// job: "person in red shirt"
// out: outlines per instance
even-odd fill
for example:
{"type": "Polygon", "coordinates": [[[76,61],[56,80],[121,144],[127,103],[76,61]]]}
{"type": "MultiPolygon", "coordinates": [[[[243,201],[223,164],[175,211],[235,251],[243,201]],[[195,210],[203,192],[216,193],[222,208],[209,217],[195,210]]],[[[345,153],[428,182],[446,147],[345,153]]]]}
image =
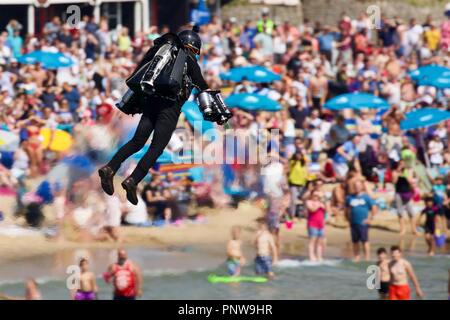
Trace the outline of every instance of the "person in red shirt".
{"type": "Polygon", "coordinates": [[[368,39],[367,34],[367,30],[363,29],[354,36],[354,52],[355,56],[360,53],[365,54],[370,54],[369,40],[368,39]]]}
{"type": "Polygon", "coordinates": [[[115,263],[109,266],[108,271],[103,274],[105,282],[114,284],[114,289],[113,300],[134,300],[142,295],[142,288],[143,280],[140,268],[134,263],[128,259],[126,251],[123,249],[118,249],[118,261],[115,263]]]}

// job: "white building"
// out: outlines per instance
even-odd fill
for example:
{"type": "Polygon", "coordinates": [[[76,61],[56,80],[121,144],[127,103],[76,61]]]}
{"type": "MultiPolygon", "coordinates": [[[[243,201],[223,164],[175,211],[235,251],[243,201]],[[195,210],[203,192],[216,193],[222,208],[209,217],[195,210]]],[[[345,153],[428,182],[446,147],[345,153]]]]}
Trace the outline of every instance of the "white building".
{"type": "Polygon", "coordinates": [[[112,26],[121,25],[127,26],[133,32],[145,30],[149,28],[151,21],[151,10],[156,7],[156,0],[0,0],[0,10],[2,10],[0,17],[0,27],[4,27],[10,19],[16,19],[25,27],[27,33],[32,34],[42,29],[43,25],[54,16],[58,15],[63,17],[68,16],[73,12],[67,12],[67,8],[71,5],[77,5],[80,9],[81,15],[93,15],[98,22],[101,15],[106,17],[112,26]]]}

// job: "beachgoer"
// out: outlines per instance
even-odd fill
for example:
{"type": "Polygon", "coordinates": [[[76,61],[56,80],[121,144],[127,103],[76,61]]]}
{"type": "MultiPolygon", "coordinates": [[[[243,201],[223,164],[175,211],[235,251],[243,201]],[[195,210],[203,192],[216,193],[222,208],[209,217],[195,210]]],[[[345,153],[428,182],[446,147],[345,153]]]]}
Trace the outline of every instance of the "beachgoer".
{"type": "Polygon", "coordinates": [[[81,270],[81,273],[79,281],[79,287],[73,294],[73,300],[96,300],[97,296],[98,288],[96,283],[95,274],[89,270],[89,262],[86,258],[82,258],[79,263],[79,266],[81,270]]]}
{"type": "Polygon", "coordinates": [[[425,208],[421,211],[421,217],[425,215],[425,223],[424,228],[425,234],[425,238],[428,248],[428,255],[433,256],[435,252],[435,246],[436,248],[434,237],[436,234],[436,226],[439,225],[439,208],[435,205],[432,197],[427,197],[425,200],[425,208]]]}
{"type": "Polygon", "coordinates": [[[228,274],[232,276],[239,276],[240,274],[242,265],[246,262],[242,252],[241,245],[241,228],[237,226],[233,226],[231,232],[232,239],[229,240],[227,246],[227,264],[228,274]]]}
{"type": "Polygon", "coordinates": [[[410,278],[415,288],[417,296],[421,298],[425,297],[422,291],[418,280],[414,272],[412,265],[406,259],[402,258],[402,252],[399,246],[391,246],[391,255],[392,259],[389,263],[389,269],[391,277],[389,291],[389,300],[410,300],[410,287],[408,282],[408,278],[410,278]]]}
{"type": "Polygon", "coordinates": [[[414,181],[414,171],[407,168],[404,160],[400,160],[397,165],[395,169],[392,173],[392,182],[395,187],[395,201],[397,212],[399,217],[400,229],[400,235],[405,234],[405,211],[409,215],[411,224],[412,233],[417,234],[415,219],[415,212],[413,207],[412,200],[414,193],[413,187],[414,181]]]}
{"type": "Polygon", "coordinates": [[[262,274],[266,275],[270,278],[274,278],[274,273],[272,269],[272,264],[277,263],[278,259],[278,253],[275,241],[272,234],[269,232],[267,223],[264,217],[257,220],[258,224],[258,230],[254,242],[256,249],[257,254],[255,260],[255,270],[256,274],[262,274]]]}
{"type": "Polygon", "coordinates": [[[379,274],[380,286],[378,290],[380,299],[384,300],[388,299],[389,288],[390,280],[390,276],[389,265],[390,261],[388,257],[386,249],[382,247],[377,250],[378,261],[377,262],[378,270],[379,274]]]}
{"type": "Polygon", "coordinates": [[[104,280],[108,283],[112,282],[114,286],[114,291],[113,300],[134,300],[138,297],[142,296],[142,290],[143,280],[141,270],[135,263],[128,259],[126,251],[123,249],[118,249],[118,258],[117,263],[111,264],[104,276],[104,280]]]}
{"type": "Polygon", "coordinates": [[[346,212],[347,218],[351,225],[351,236],[353,247],[354,261],[357,262],[360,260],[360,243],[362,243],[366,262],[370,259],[370,248],[368,236],[368,232],[369,226],[377,210],[376,204],[370,196],[363,192],[363,186],[361,182],[355,182],[355,189],[356,193],[353,195],[348,195],[346,199],[346,212]]]}
{"type": "Polygon", "coordinates": [[[323,259],[324,242],[325,212],[326,208],[324,203],[321,201],[322,195],[320,191],[315,191],[311,193],[311,197],[307,200],[305,204],[307,211],[307,225],[309,240],[309,259],[312,261],[322,261],[323,259]]]}

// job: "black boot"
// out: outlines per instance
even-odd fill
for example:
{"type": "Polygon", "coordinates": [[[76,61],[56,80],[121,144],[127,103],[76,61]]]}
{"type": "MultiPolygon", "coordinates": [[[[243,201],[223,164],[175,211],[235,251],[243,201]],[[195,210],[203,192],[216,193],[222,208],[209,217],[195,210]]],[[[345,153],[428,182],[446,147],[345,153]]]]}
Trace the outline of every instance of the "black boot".
{"type": "Polygon", "coordinates": [[[132,177],[129,177],[123,181],[121,185],[126,190],[126,194],[128,201],[134,205],[137,205],[138,201],[137,194],[137,185],[132,177]]]}
{"type": "Polygon", "coordinates": [[[114,186],[113,182],[114,172],[109,166],[105,166],[101,168],[98,171],[99,177],[100,175],[102,189],[109,195],[113,195],[114,191],[114,186]]]}

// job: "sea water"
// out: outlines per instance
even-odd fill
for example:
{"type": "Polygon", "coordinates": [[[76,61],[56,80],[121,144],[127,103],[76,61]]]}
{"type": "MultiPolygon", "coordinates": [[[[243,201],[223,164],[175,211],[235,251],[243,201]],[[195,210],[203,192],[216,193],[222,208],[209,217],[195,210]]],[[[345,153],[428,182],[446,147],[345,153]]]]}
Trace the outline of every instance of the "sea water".
{"type": "MultiPolygon", "coordinates": [[[[377,291],[366,288],[369,275],[366,270],[371,263],[366,262],[354,263],[348,260],[329,257],[322,263],[310,262],[301,257],[291,257],[281,260],[274,268],[276,279],[265,283],[210,284],[207,280],[207,276],[212,273],[225,276],[226,270],[222,257],[199,252],[191,248],[180,248],[169,251],[159,251],[143,248],[129,250],[129,257],[141,265],[144,273],[143,299],[272,299],[378,299],[377,291]]],[[[36,277],[44,299],[69,299],[69,293],[66,287],[65,267],[69,256],[75,256],[72,252],[57,256],[47,256],[25,260],[0,266],[0,292],[15,296],[22,296],[24,291],[23,282],[27,277],[36,277]]],[[[438,255],[432,258],[417,254],[407,257],[413,265],[427,299],[447,299],[447,291],[448,271],[450,267],[450,255],[438,255]]],[[[103,249],[92,251],[92,269],[98,275],[99,299],[112,299],[112,287],[103,281],[101,274],[107,267],[107,261],[112,259],[113,251],[103,249]]],[[[249,263],[242,271],[242,275],[253,275],[253,264],[249,263]]]]}

